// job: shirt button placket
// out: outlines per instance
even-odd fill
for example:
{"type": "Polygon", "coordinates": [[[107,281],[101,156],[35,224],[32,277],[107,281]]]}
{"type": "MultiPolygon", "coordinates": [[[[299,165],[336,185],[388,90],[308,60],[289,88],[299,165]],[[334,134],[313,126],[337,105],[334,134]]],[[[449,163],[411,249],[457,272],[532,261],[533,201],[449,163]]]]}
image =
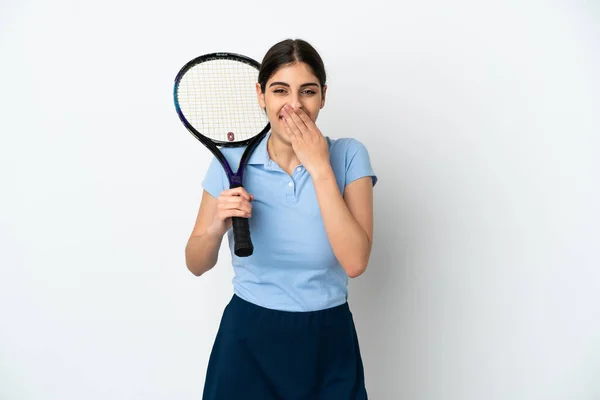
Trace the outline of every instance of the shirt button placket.
{"type": "Polygon", "coordinates": [[[294,202],[295,200],[295,184],[293,180],[294,179],[292,179],[287,182],[286,196],[288,200],[294,202]]]}

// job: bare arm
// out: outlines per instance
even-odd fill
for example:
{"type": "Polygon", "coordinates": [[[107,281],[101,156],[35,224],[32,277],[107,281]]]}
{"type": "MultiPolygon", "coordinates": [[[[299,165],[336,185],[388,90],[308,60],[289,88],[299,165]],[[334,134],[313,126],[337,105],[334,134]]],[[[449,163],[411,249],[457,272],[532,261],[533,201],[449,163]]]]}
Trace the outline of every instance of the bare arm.
{"type": "Polygon", "coordinates": [[[242,188],[223,191],[219,197],[215,198],[204,190],[196,222],[185,249],[186,266],[194,275],[199,276],[213,268],[216,264],[221,243],[224,235],[231,226],[231,216],[248,217],[252,214],[250,201],[254,198],[242,188]]]}
{"type": "Polygon", "coordinates": [[[329,151],[327,141],[313,121],[301,108],[292,107],[288,104],[284,106],[281,113],[286,131],[289,135],[291,144],[296,155],[312,177],[326,233],[334,254],[349,277],[356,277],[360,275],[366,270],[372,246],[373,224],[373,196],[372,177],[366,177],[360,178],[346,185],[343,196],[337,185],[334,173],[329,160],[329,151]]]}
{"type": "Polygon", "coordinates": [[[371,177],[365,177],[358,179],[347,185],[342,196],[331,169],[324,174],[313,177],[314,184],[319,205],[327,236],[336,257],[350,278],[358,277],[366,270],[372,248],[373,228],[373,186],[371,177]]]}

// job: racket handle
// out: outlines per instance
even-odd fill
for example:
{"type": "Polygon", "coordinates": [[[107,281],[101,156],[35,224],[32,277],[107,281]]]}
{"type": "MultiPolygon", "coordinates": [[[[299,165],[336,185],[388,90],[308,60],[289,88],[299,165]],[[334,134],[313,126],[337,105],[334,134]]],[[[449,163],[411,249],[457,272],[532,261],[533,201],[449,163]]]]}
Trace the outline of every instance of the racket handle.
{"type": "Polygon", "coordinates": [[[234,252],[236,256],[241,257],[247,257],[253,254],[253,246],[250,235],[249,226],[249,222],[247,218],[237,217],[232,217],[232,221],[234,240],[234,252]]]}

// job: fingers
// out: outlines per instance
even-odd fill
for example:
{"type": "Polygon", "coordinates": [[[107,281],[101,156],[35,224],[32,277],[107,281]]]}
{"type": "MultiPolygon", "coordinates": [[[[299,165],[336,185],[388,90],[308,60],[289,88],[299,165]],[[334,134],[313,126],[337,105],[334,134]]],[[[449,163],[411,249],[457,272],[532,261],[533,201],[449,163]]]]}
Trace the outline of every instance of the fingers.
{"type": "Polygon", "coordinates": [[[311,130],[311,126],[315,125],[314,124],[314,123],[302,108],[298,107],[294,107],[293,111],[296,116],[302,121],[307,128],[307,129],[311,130]]]}
{"type": "Polygon", "coordinates": [[[291,140],[297,140],[297,136],[295,135],[300,135],[300,133],[296,130],[292,129],[292,126],[290,126],[290,122],[288,122],[288,117],[284,117],[282,121],[287,134],[289,135],[291,140]]]}
{"type": "Polygon", "coordinates": [[[247,200],[247,201],[251,201],[255,198],[250,194],[242,187],[241,186],[239,187],[223,191],[220,195],[221,196],[239,196],[247,200]]]}
{"type": "Polygon", "coordinates": [[[307,113],[303,110],[301,105],[297,103],[292,106],[294,107],[288,106],[289,111],[287,112],[291,115],[295,115],[302,120],[302,121],[308,128],[312,124],[314,124],[313,120],[309,117],[307,113]]]}
{"type": "Polygon", "coordinates": [[[218,206],[218,215],[221,220],[232,217],[239,217],[250,218],[252,214],[252,208],[251,204],[246,201],[240,198],[237,202],[219,201],[218,206]]]}
{"type": "Polygon", "coordinates": [[[295,110],[288,105],[284,107],[283,113],[284,119],[283,118],[284,125],[288,126],[293,134],[297,135],[301,135],[308,132],[309,130],[307,126],[303,120],[298,116],[295,110]]]}
{"type": "Polygon", "coordinates": [[[231,217],[239,217],[250,218],[252,213],[252,205],[249,203],[254,200],[254,197],[241,187],[236,188],[223,191],[217,199],[218,215],[219,219],[224,220],[231,217]]]}
{"type": "Polygon", "coordinates": [[[306,135],[312,135],[321,133],[314,122],[302,108],[298,107],[293,108],[287,104],[284,108],[282,113],[284,117],[283,119],[284,127],[289,128],[290,133],[300,138],[304,137],[306,135]]]}
{"type": "Polygon", "coordinates": [[[235,217],[246,218],[251,218],[252,214],[249,212],[237,209],[219,209],[218,214],[217,214],[219,219],[223,221],[229,218],[235,217]]]}

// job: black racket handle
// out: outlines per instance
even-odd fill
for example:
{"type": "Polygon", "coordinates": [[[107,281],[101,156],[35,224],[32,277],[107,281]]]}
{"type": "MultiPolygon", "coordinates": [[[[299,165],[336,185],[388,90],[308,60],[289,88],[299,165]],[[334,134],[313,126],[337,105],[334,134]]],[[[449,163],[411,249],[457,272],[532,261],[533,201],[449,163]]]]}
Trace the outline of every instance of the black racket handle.
{"type": "Polygon", "coordinates": [[[234,252],[236,256],[241,257],[247,257],[253,254],[253,250],[254,248],[251,240],[249,228],[249,222],[247,218],[237,217],[232,217],[232,221],[234,240],[234,252]]]}

